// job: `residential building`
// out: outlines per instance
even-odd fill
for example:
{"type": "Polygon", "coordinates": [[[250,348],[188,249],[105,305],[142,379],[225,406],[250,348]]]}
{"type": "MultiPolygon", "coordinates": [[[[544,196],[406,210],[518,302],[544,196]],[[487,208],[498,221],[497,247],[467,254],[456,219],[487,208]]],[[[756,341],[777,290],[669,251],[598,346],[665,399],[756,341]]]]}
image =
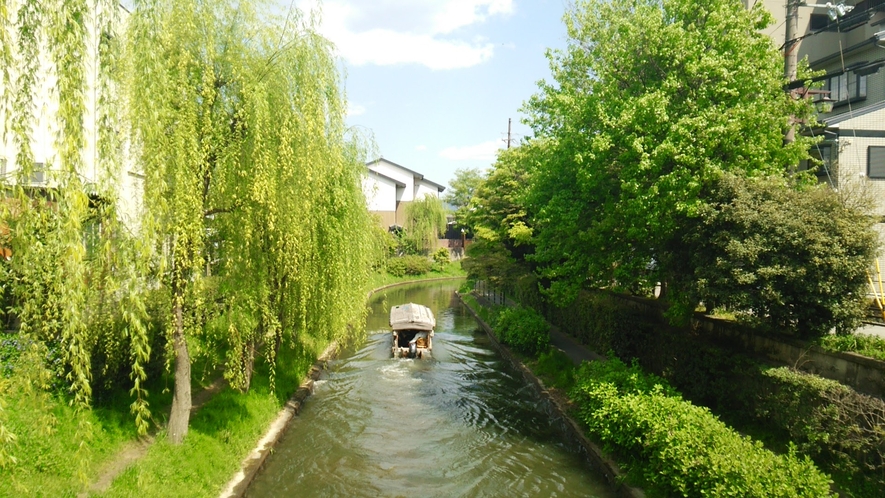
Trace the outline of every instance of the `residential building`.
{"type": "MultiPolygon", "coordinates": [[[[99,157],[99,128],[102,117],[99,106],[101,99],[99,45],[100,39],[118,35],[101,28],[107,19],[95,10],[106,4],[98,2],[84,17],[86,35],[85,52],[79,59],[84,80],[82,91],[84,110],[82,117],[83,146],[77,174],[87,190],[97,191],[99,185],[113,185],[117,192],[118,211],[126,224],[133,230],[137,225],[137,214],[142,196],[142,176],[127,165],[122,151],[114,160],[121,171],[110,172],[104,165],[106,158],[99,157]]],[[[58,113],[59,105],[58,76],[51,57],[51,48],[45,37],[39,37],[36,76],[30,99],[33,116],[27,140],[33,156],[33,171],[26,183],[33,190],[50,189],[58,185],[58,173],[61,169],[57,142],[60,132],[58,113]]],[[[6,24],[1,29],[6,29],[12,57],[15,63],[9,70],[10,89],[4,86],[4,81],[0,78],[0,94],[7,97],[0,100],[0,123],[9,125],[12,111],[10,107],[17,89],[22,62],[28,56],[18,52],[17,33],[13,24],[6,24]]],[[[3,126],[4,131],[0,136],[0,186],[14,184],[16,180],[18,145],[8,126],[3,126]]],[[[116,4],[112,24],[116,28],[121,28],[129,12],[121,5],[116,4]]],[[[7,12],[12,17],[17,11],[20,2],[12,1],[7,12]]]]}
{"type": "Polygon", "coordinates": [[[445,187],[426,178],[422,174],[383,158],[379,158],[367,164],[367,174],[363,180],[363,190],[366,198],[369,211],[378,215],[382,226],[386,228],[403,225],[405,207],[413,201],[428,195],[439,198],[445,187]]]}
{"type": "Polygon", "coordinates": [[[798,59],[807,58],[811,69],[826,71],[825,75],[813,79],[820,87],[809,95],[822,103],[829,100],[828,105],[821,107],[818,118],[822,126],[804,131],[824,138],[810,153],[824,164],[816,171],[820,180],[842,191],[867,191],[873,200],[872,213],[880,219],[877,227],[885,243],[885,136],[885,19],[885,0],[833,0],[829,2],[813,0],[743,0],[747,8],[760,2],[775,16],[775,22],[766,32],[782,50],[793,45],[798,59]],[[796,28],[791,37],[795,44],[786,39],[790,4],[795,6],[796,28]]]}

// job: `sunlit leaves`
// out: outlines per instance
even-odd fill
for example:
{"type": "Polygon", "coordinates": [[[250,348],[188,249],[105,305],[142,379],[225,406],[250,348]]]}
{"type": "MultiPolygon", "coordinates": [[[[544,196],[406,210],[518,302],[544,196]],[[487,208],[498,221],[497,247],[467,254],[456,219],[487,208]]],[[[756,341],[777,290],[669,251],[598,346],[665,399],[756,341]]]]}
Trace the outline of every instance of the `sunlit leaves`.
{"type": "Polygon", "coordinates": [[[782,62],[768,37],[755,29],[768,18],[760,9],[746,10],[741,3],[729,0],[633,0],[626,2],[587,0],[578,3],[565,15],[569,41],[567,49],[551,53],[551,67],[556,84],[543,84],[526,106],[536,135],[550,139],[555,146],[541,160],[537,182],[529,198],[538,219],[535,228],[536,258],[546,276],[566,286],[598,285],[628,288],[647,285],[657,279],[654,262],[676,227],[678,216],[695,216],[704,201],[700,197],[703,186],[729,170],[755,175],[782,173],[798,162],[808,147],[804,138],[784,147],[783,136],[790,116],[807,116],[808,103],[792,101],[782,89],[782,62]]]}

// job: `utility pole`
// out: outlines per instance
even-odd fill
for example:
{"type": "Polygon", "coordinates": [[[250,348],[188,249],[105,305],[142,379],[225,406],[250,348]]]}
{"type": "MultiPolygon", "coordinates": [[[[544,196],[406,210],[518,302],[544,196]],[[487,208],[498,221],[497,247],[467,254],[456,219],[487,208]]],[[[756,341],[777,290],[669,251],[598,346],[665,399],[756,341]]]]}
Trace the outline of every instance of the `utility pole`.
{"type": "MultiPolygon", "coordinates": [[[[798,29],[798,15],[800,0],[787,0],[785,30],[784,57],[784,74],[788,84],[795,80],[797,76],[797,52],[798,42],[795,40],[798,29]]],[[[795,127],[792,121],[784,138],[784,143],[792,143],[795,139],[795,127]]]]}
{"type": "Polygon", "coordinates": [[[511,141],[511,123],[512,119],[508,117],[508,123],[507,142],[507,149],[511,148],[510,147],[511,141]]]}

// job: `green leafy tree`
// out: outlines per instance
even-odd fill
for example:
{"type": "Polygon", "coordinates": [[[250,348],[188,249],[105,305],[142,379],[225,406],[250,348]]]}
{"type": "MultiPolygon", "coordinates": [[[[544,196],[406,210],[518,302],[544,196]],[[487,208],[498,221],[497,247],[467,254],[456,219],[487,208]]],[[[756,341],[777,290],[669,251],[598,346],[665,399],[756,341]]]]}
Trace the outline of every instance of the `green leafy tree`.
{"type": "Polygon", "coordinates": [[[470,202],[476,190],[483,182],[486,176],[479,168],[462,169],[460,168],[455,171],[455,178],[450,181],[450,188],[445,195],[444,200],[455,207],[455,216],[459,223],[466,217],[470,202]]]}
{"type": "Polygon", "coordinates": [[[167,436],[179,444],[187,433],[191,403],[189,338],[201,335],[208,316],[218,312],[229,347],[226,374],[236,388],[248,389],[256,356],[265,358],[272,370],[285,339],[294,344],[299,334],[327,340],[340,336],[365,313],[362,298],[371,258],[370,219],[359,189],[364,147],[345,135],[343,102],[331,47],[297,11],[279,24],[262,16],[253,3],[183,0],[170,2],[146,1],[138,4],[129,21],[126,82],[131,144],[144,176],[145,208],[141,234],[157,249],[155,266],[169,299],[170,356],[174,359],[175,388],[167,436]],[[205,303],[206,273],[214,274],[218,297],[205,303]]]}
{"type": "Polygon", "coordinates": [[[515,278],[531,271],[525,257],[533,252],[531,218],[526,209],[525,198],[532,172],[537,165],[536,160],[544,155],[546,144],[543,140],[533,140],[501,152],[485,180],[476,188],[463,221],[474,234],[474,242],[468,248],[469,258],[462,263],[472,277],[488,279],[495,286],[507,285],[515,278]]]}
{"type": "Polygon", "coordinates": [[[696,217],[706,201],[700,197],[704,187],[727,171],[739,171],[751,176],[783,173],[805,156],[809,141],[803,138],[785,146],[782,141],[790,116],[805,118],[811,113],[808,102],[791,100],[783,90],[782,61],[768,37],[760,32],[772,19],[760,8],[747,9],[734,0],[633,0],[625,2],[581,0],[567,14],[568,48],[548,54],[555,83],[543,83],[525,107],[536,135],[551,141],[548,157],[542,159],[527,206],[534,214],[535,258],[555,295],[568,298],[583,284],[627,289],[648,285],[661,278],[660,253],[684,217],[696,217]]]}
{"type": "Polygon", "coordinates": [[[409,203],[405,208],[405,217],[403,238],[405,243],[421,253],[426,254],[436,247],[437,240],[446,228],[447,221],[445,208],[439,198],[430,195],[426,195],[409,203]]]}
{"type": "Polygon", "coordinates": [[[799,189],[781,177],[753,178],[724,174],[702,194],[708,201],[697,217],[684,219],[662,262],[674,275],[670,280],[673,303],[671,316],[688,318],[700,302],[711,308],[720,306],[745,313],[747,319],[781,332],[789,332],[808,337],[825,335],[833,328],[839,333],[849,333],[858,327],[866,309],[867,270],[877,251],[877,236],[872,227],[874,219],[862,212],[846,206],[837,193],[821,184],[799,189]]]}

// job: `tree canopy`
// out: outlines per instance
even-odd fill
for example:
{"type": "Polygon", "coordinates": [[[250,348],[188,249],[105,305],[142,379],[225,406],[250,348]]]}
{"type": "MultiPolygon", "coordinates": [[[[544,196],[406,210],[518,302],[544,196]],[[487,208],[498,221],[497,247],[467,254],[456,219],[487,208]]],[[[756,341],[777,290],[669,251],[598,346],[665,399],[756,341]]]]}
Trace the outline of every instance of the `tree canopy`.
{"type": "Polygon", "coordinates": [[[723,172],[734,171],[752,176],[785,172],[803,156],[809,143],[803,139],[784,147],[783,138],[790,116],[808,116],[808,104],[790,99],[782,89],[781,61],[769,38],[760,31],[771,19],[761,8],[747,9],[733,0],[711,0],[700,5],[694,0],[633,0],[626,2],[581,0],[566,15],[567,49],[549,53],[554,83],[545,82],[525,106],[534,133],[552,142],[549,159],[542,161],[529,202],[537,213],[535,258],[558,289],[570,290],[589,281],[599,285],[629,286],[661,277],[648,270],[677,226],[679,216],[695,216],[704,202],[700,197],[703,187],[723,172]]]}
{"type": "Polygon", "coordinates": [[[467,219],[477,234],[468,265],[471,273],[505,286],[520,272],[532,272],[553,303],[566,306],[581,289],[600,288],[650,295],[656,283],[662,283],[671,318],[681,322],[700,305],[719,306],[777,329],[814,334],[850,330],[861,317],[864,273],[877,247],[871,217],[841,201],[838,194],[816,186],[812,178],[795,170],[814,139],[801,136],[785,144],[785,131],[798,120],[814,123],[810,103],[784,92],[781,56],[762,30],[772,19],[760,6],[749,9],[734,0],[631,0],[624,2],[580,0],[566,13],[567,49],[548,53],[554,81],[539,83],[540,91],[523,105],[535,135],[516,148],[501,154],[485,182],[475,192],[467,219]]]}
{"type": "Polygon", "coordinates": [[[485,178],[485,173],[478,168],[464,169],[460,168],[455,171],[455,176],[450,183],[450,188],[445,195],[444,200],[450,204],[455,208],[455,216],[459,223],[467,215],[466,211],[476,190],[482,183],[485,178]]]}

